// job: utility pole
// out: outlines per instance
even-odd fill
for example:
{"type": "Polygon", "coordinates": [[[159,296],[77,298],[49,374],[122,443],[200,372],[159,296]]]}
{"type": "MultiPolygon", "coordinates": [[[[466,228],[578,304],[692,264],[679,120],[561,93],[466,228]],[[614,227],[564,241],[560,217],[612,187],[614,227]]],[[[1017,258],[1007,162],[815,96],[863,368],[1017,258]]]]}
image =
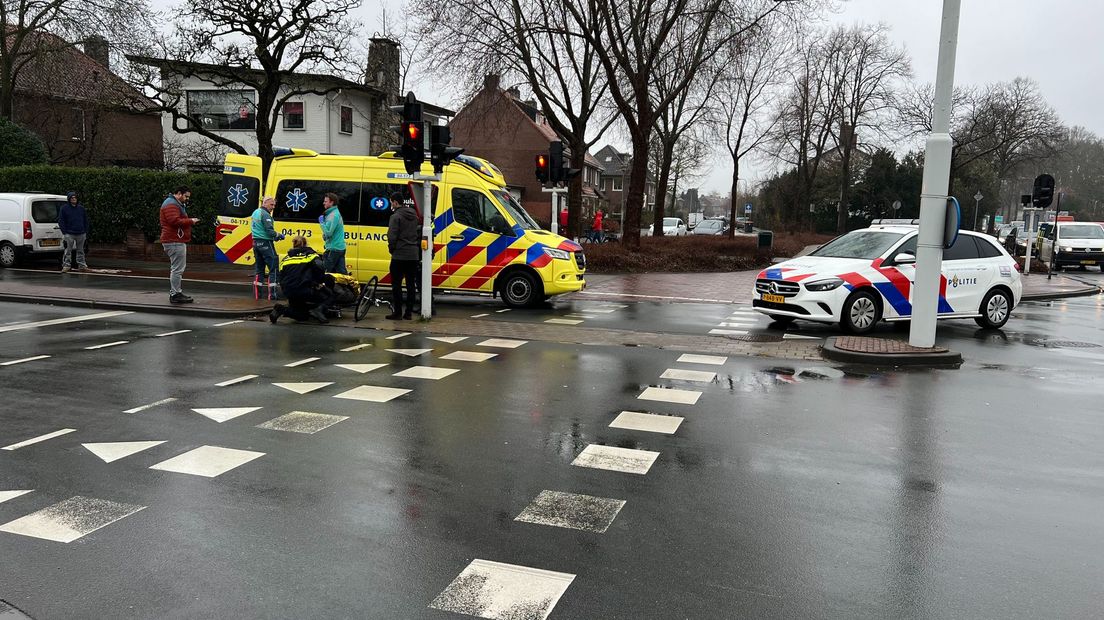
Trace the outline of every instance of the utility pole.
{"type": "Polygon", "coordinates": [[[914,347],[930,348],[934,346],[945,226],[952,150],[952,140],[949,133],[961,0],[944,0],[934,98],[932,132],[927,138],[920,210],[920,223],[917,248],[917,261],[909,342],[914,347]]]}
{"type": "Polygon", "coordinates": [[[984,196],[979,189],[976,194],[972,197],[975,199],[975,206],[974,221],[973,230],[977,232],[977,221],[978,213],[980,209],[980,202],[984,197],[984,196]]]}

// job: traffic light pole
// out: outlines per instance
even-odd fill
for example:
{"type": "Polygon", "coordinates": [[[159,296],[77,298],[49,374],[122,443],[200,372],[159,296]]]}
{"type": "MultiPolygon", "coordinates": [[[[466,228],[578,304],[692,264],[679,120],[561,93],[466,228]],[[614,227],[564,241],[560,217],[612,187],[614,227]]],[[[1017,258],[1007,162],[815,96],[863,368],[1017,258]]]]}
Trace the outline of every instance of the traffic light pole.
{"type": "Polygon", "coordinates": [[[422,239],[421,282],[421,315],[424,320],[429,320],[432,316],[432,291],[433,227],[433,221],[432,182],[441,180],[440,175],[428,175],[417,173],[412,176],[417,181],[422,181],[423,186],[422,213],[423,218],[422,239]]]}
{"type": "Polygon", "coordinates": [[[568,188],[557,188],[542,188],[542,192],[547,193],[551,193],[552,197],[552,216],[550,229],[553,234],[560,234],[558,220],[559,222],[560,204],[560,195],[568,193],[568,188]]]}
{"type": "Polygon", "coordinates": [[[952,141],[949,131],[961,0],[944,0],[934,99],[932,131],[927,140],[923,178],[917,251],[916,278],[914,288],[909,343],[914,347],[931,348],[935,343],[936,327],[947,203],[947,192],[949,188],[952,141]]]}

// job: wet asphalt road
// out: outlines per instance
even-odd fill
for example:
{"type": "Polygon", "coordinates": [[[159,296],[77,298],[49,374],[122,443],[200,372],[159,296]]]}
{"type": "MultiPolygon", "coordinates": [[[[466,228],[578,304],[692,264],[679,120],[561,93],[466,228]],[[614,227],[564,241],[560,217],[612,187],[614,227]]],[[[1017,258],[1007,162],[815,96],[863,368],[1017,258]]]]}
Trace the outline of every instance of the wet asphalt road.
{"type": "MultiPolygon", "coordinates": [[[[1104,513],[1104,461],[1099,382],[1104,356],[1103,346],[1104,299],[1094,297],[1024,305],[1002,332],[983,332],[967,321],[941,328],[941,342],[962,351],[968,361],[961,370],[872,371],[829,364],[730,358],[719,366],[683,363],[670,351],[528,342],[512,349],[483,346],[481,337],[450,343],[369,330],[214,320],[131,314],[24,329],[13,323],[92,315],[92,311],[0,303],[0,363],[46,354],[50,357],[1,367],[0,447],[68,428],[76,431],[0,454],[0,491],[34,489],[0,504],[0,597],[37,618],[462,618],[430,607],[440,595],[475,558],[575,575],[552,610],[550,618],[1081,618],[1098,616],[1104,587],[1100,515],[1104,513]],[[67,544],[8,532],[10,523],[77,495],[143,508],[67,544]],[[545,490],[625,501],[603,534],[514,520],[545,490]],[[264,454],[212,478],[149,468],[204,445],[264,454]],[[659,452],[647,474],[633,474],[571,465],[591,443],[659,452]],[[313,435],[256,428],[293,410],[348,417],[313,435]],[[609,427],[622,410],[685,417],[673,435],[609,427]],[[108,464],[82,446],[85,442],[165,441],[108,464]],[[364,385],[412,390],[386,403],[364,402],[334,396],[364,385]],[[693,405],[639,399],[650,385],[702,392],[693,405]],[[460,370],[438,381],[393,375],[418,365],[460,370]],[[259,408],[218,424],[193,408],[259,408]],[[670,369],[717,373],[709,383],[659,378],[670,369]],[[271,385],[277,381],[330,383],[304,395],[271,385]],[[458,350],[497,354],[483,363],[441,359],[458,350]],[[361,374],[333,364],[388,364],[361,374]],[[178,399],[131,414],[122,411],[168,398],[178,399]],[[433,349],[414,358],[385,349],[433,349]],[[260,376],[221,388],[214,384],[251,374],[260,376]]],[[[585,326],[680,323],[707,331],[722,306],[632,304],[585,320],[585,326]]],[[[567,315],[567,308],[499,313],[484,320],[538,321],[567,315]]],[[[85,502],[59,520],[77,530],[93,521],[85,502]]],[[[582,516],[580,510],[564,505],[560,517],[582,516]]],[[[449,304],[441,312],[468,312],[463,304],[449,304]]],[[[832,335],[815,325],[797,333],[832,335]]]]}

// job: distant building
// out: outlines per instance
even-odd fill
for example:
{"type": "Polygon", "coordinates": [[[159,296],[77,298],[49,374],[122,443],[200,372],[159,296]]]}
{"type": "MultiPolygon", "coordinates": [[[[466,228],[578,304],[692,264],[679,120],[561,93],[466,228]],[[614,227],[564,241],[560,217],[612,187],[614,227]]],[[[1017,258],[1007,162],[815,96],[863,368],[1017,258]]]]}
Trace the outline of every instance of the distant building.
{"type": "MultiPolygon", "coordinates": [[[[509,190],[535,219],[547,224],[551,217],[551,196],[542,189],[535,175],[535,157],[541,153],[547,153],[551,142],[562,141],[534,102],[522,100],[517,88],[502,90],[498,75],[486,75],[482,89],[459,111],[451,122],[452,144],[464,148],[465,153],[487,159],[496,165],[504,174],[509,190]]],[[[601,174],[601,164],[588,153],[582,173],[584,216],[605,204],[598,187],[601,174]]],[[[565,158],[570,155],[565,142],[565,158]]]]}
{"type": "Polygon", "coordinates": [[[160,168],[163,162],[162,133],[159,115],[151,112],[152,102],[110,70],[108,42],[101,37],[92,37],[83,44],[83,51],[52,34],[39,32],[29,35],[41,39],[36,48],[44,50],[26,63],[19,72],[15,81],[13,119],[39,136],[45,143],[51,163],[74,166],[119,166],[160,168]]]}
{"type": "MultiPolygon", "coordinates": [[[[600,179],[600,190],[608,202],[610,214],[617,218],[621,217],[622,209],[627,196],[629,179],[631,173],[632,159],[631,154],[621,152],[611,145],[607,145],[598,151],[595,156],[602,168],[600,179]]],[[[655,186],[649,173],[645,186],[644,211],[653,211],[655,207],[655,186]]]]}

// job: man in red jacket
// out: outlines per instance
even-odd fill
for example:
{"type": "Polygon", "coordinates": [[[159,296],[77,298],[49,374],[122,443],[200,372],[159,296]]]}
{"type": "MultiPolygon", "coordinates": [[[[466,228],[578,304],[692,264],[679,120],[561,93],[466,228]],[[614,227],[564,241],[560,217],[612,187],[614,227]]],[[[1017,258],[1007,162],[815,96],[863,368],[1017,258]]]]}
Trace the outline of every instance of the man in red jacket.
{"type": "Polygon", "coordinates": [[[185,206],[190,199],[191,193],[188,187],[182,186],[175,189],[172,194],[166,198],[160,208],[161,240],[164,250],[170,261],[170,293],[169,302],[175,304],[189,303],[194,300],[183,293],[181,286],[183,273],[186,266],[187,243],[191,240],[192,226],[200,221],[187,215],[185,206]]]}

